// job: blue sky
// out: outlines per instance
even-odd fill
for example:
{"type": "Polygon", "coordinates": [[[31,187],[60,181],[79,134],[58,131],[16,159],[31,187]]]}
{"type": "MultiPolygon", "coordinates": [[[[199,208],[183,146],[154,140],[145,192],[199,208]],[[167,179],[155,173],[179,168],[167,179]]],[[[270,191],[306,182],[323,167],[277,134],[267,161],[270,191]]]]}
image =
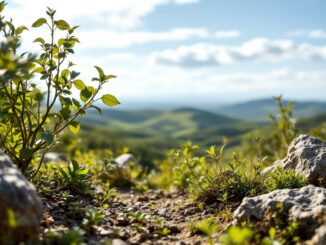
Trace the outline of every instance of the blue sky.
{"type": "MultiPolygon", "coordinates": [[[[66,0],[31,0],[27,1],[17,0],[9,0],[7,15],[12,17],[17,24],[31,23],[45,12],[46,6],[56,9],[59,17],[81,26],[76,35],[82,40],[73,59],[86,80],[95,74],[92,65],[100,65],[109,73],[117,74],[118,79],[105,87],[107,92],[111,92],[121,99],[125,106],[142,102],[181,103],[185,105],[230,103],[260,98],[272,97],[281,94],[288,98],[298,100],[325,100],[326,82],[326,0],[275,0],[271,1],[253,0],[96,0],[90,1],[66,0]]],[[[23,36],[24,42],[23,48],[38,50],[31,40],[40,33],[32,30],[23,36]]],[[[46,36],[46,29],[40,34],[46,36]]]]}

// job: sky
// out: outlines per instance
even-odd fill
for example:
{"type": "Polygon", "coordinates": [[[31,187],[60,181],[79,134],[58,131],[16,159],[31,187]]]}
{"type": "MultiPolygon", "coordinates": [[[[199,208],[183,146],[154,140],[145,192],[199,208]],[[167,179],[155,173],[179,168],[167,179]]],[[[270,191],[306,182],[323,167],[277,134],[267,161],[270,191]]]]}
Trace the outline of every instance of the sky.
{"type": "MultiPolygon", "coordinates": [[[[155,103],[180,104],[192,106],[208,104],[213,105],[233,103],[276,96],[282,94],[286,98],[294,100],[313,100],[326,101],[326,0],[144,0],[94,0],[90,1],[80,0],[7,0],[6,16],[13,18],[15,24],[30,26],[37,18],[45,16],[46,6],[57,10],[57,18],[66,20],[72,25],[80,25],[75,35],[82,41],[76,48],[76,53],[71,59],[81,73],[81,77],[87,81],[97,73],[93,65],[101,66],[107,73],[117,75],[117,79],[106,85],[105,92],[115,94],[125,107],[140,104],[154,105],[155,103]]],[[[48,37],[46,29],[33,30],[31,27],[29,32],[23,33],[23,48],[37,53],[38,47],[33,41],[38,36],[48,37]]]]}

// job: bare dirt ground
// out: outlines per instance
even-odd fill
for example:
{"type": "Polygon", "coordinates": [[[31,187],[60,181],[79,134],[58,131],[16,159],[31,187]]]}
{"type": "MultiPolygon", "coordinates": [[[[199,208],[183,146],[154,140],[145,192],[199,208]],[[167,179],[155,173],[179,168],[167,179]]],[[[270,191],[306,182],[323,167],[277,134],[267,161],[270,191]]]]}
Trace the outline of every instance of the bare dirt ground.
{"type": "MultiPolygon", "coordinates": [[[[92,231],[85,235],[87,244],[101,244],[105,239],[110,244],[180,244],[207,244],[206,238],[201,234],[193,234],[190,230],[190,224],[195,221],[199,221],[212,216],[218,218],[221,224],[227,224],[228,214],[232,210],[222,212],[224,217],[220,215],[222,206],[213,206],[193,204],[183,193],[177,192],[165,192],[157,190],[150,190],[144,193],[139,193],[131,191],[120,191],[117,196],[110,201],[106,207],[99,208],[105,216],[101,223],[92,231]]],[[[85,216],[85,208],[92,208],[96,207],[96,201],[90,196],[68,196],[64,198],[54,195],[43,199],[44,207],[44,217],[42,223],[42,228],[43,234],[50,229],[52,230],[63,231],[76,226],[83,227],[82,221],[85,216]]],[[[223,230],[226,225],[221,225],[218,229],[223,230]]]]}

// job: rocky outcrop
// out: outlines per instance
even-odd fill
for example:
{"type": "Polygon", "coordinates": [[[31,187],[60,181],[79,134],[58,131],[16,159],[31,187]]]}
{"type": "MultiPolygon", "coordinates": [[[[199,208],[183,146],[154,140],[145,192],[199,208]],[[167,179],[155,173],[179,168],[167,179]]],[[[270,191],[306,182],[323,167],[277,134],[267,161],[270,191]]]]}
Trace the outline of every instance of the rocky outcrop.
{"type": "Polygon", "coordinates": [[[262,173],[266,174],[271,171],[272,171],[278,167],[285,168],[290,168],[295,169],[296,173],[302,174],[308,178],[309,183],[317,185],[322,185],[326,186],[326,143],[317,138],[306,135],[300,135],[292,141],[289,147],[287,157],[282,160],[276,161],[274,165],[265,169],[262,173]]]}
{"type": "Polygon", "coordinates": [[[270,217],[281,217],[289,221],[294,221],[298,223],[299,227],[304,229],[307,236],[314,234],[317,229],[322,226],[324,222],[323,218],[326,214],[326,189],[310,185],[299,189],[288,189],[276,190],[270,193],[250,198],[244,198],[240,206],[236,210],[233,215],[234,220],[233,224],[239,224],[244,221],[263,221],[270,217]]]}
{"type": "Polygon", "coordinates": [[[4,242],[1,239],[14,239],[18,241],[25,241],[37,236],[39,229],[40,220],[42,216],[42,204],[40,199],[37,195],[34,186],[27,180],[6,155],[0,152],[0,242],[4,242]]]}
{"type": "Polygon", "coordinates": [[[46,153],[44,157],[44,162],[67,162],[67,158],[63,153],[53,152],[48,152],[50,153],[46,153]]]}
{"type": "Polygon", "coordinates": [[[305,245],[325,245],[326,243],[326,224],[325,224],[321,226],[316,230],[314,235],[311,240],[310,240],[306,242],[305,241],[305,245]]]}
{"type": "Polygon", "coordinates": [[[125,153],[116,158],[111,162],[115,165],[116,165],[116,168],[121,170],[128,166],[129,166],[130,163],[137,163],[137,161],[135,157],[131,154],[129,153],[125,153]]]}

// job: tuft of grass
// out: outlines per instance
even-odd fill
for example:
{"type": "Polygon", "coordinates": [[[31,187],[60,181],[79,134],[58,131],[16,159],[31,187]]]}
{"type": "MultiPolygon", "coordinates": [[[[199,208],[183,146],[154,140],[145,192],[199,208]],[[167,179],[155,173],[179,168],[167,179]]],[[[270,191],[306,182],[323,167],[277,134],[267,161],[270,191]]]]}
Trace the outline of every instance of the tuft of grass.
{"type": "Polygon", "coordinates": [[[269,174],[267,178],[266,178],[264,182],[266,189],[267,193],[277,189],[296,188],[300,188],[309,184],[308,180],[304,175],[296,173],[294,169],[283,169],[279,167],[269,174]]]}
{"type": "Polygon", "coordinates": [[[236,155],[233,156],[233,160],[231,162],[225,163],[224,158],[224,145],[220,148],[212,146],[205,152],[206,156],[201,157],[193,156],[186,158],[183,161],[188,170],[189,176],[189,182],[187,189],[190,195],[196,202],[213,203],[224,203],[222,204],[237,203],[247,196],[253,196],[263,192],[264,190],[261,173],[263,159],[259,158],[256,163],[249,163],[246,161],[241,159],[236,155]]]}

